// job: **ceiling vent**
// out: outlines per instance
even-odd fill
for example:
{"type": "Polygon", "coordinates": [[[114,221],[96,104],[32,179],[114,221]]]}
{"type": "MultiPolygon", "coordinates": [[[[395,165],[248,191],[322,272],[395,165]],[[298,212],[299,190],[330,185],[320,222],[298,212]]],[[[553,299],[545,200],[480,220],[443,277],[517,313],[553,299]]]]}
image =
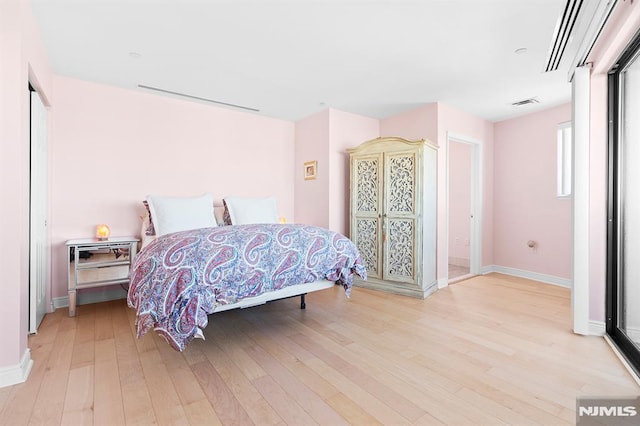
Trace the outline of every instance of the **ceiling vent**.
{"type": "Polygon", "coordinates": [[[540,102],[535,98],[531,98],[527,99],[515,102],[510,105],[514,106],[522,106],[532,104],[537,104],[540,102]]]}
{"type": "Polygon", "coordinates": [[[545,72],[554,71],[558,69],[573,31],[584,0],[567,0],[564,10],[559,19],[556,25],[550,47],[546,62],[545,72]]]}
{"type": "Polygon", "coordinates": [[[187,98],[195,100],[202,101],[224,106],[255,112],[260,112],[260,110],[255,108],[233,104],[225,102],[210,99],[198,96],[177,92],[155,87],[149,86],[142,84],[138,84],[137,87],[144,89],[187,98]]]}

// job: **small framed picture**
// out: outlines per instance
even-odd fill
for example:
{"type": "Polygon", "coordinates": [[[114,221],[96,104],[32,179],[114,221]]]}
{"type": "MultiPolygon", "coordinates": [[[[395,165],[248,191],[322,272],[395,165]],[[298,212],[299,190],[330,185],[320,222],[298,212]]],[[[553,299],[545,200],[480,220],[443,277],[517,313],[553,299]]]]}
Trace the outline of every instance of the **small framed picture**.
{"type": "Polygon", "coordinates": [[[317,173],[317,161],[309,161],[304,163],[304,179],[307,180],[312,180],[316,179],[317,173]]]}

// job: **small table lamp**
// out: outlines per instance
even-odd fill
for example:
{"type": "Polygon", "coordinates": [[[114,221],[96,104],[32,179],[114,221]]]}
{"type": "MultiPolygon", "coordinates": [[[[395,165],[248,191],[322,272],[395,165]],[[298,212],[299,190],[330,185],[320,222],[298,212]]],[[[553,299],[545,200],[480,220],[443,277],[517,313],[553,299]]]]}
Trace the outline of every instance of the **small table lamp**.
{"type": "Polygon", "coordinates": [[[96,226],[96,238],[101,241],[106,240],[108,239],[110,235],[110,231],[109,227],[105,224],[101,224],[96,226]]]}

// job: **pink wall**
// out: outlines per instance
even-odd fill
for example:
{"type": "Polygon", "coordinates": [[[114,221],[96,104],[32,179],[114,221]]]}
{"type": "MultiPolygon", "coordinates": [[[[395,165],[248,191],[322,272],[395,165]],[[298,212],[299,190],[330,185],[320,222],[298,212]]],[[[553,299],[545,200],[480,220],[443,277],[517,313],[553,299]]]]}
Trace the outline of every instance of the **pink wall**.
{"type": "Polygon", "coordinates": [[[483,199],[482,248],[482,266],[492,265],[493,256],[493,124],[470,114],[447,105],[439,103],[435,103],[382,120],[380,125],[381,135],[390,136],[398,136],[411,139],[425,138],[439,145],[440,149],[438,153],[438,208],[437,277],[441,280],[445,277],[448,269],[447,243],[447,216],[446,187],[447,161],[445,149],[448,134],[454,134],[478,142],[482,145],[481,166],[483,172],[482,195],[483,199]]]}
{"type": "Polygon", "coordinates": [[[297,222],[318,225],[348,235],[349,225],[349,157],[346,149],[378,136],[379,126],[378,120],[333,109],[327,109],[323,111],[296,122],[295,167],[295,214],[297,222]],[[303,163],[313,160],[318,160],[318,176],[316,180],[303,180],[303,163]]]}
{"type": "Polygon", "coordinates": [[[379,137],[379,120],[337,110],[331,108],[330,113],[330,191],[331,195],[329,206],[329,229],[348,235],[349,233],[350,171],[349,154],[345,151],[349,148],[355,147],[364,142],[379,137]]]}
{"type": "MultiPolygon", "coordinates": [[[[433,103],[383,119],[380,123],[380,130],[381,136],[395,136],[413,140],[422,139],[426,139],[437,145],[441,145],[438,139],[439,112],[437,103],[433,103]]],[[[442,216],[440,212],[442,206],[439,194],[438,196],[437,237],[437,255],[436,278],[441,279],[446,275],[448,268],[448,261],[443,253],[441,246],[445,247],[446,252],[446,241],[441,241],[446,234],[446,227],[444,220],[446,216],[442,216]],[[444,267],[441,265],[440,258],[444,259],[443,263],[444,267]],[[441,233],[441,225],[445,232],[441,233]]],[[[441,163],[447,157],[441,147],[437,152],[438,172],[438,194],[444,193],[443,188],[445,179],[440,176],[441,163]]]]}
{"type": "Polygon", "coordinates": [[[407,139],[427,139],[434,143],[438,144],[438,104],[433,103],[390,117],[380,120],[380,137],[392,136],[401,137],[407,139]]]}
{"type": "Polygon", "coordinates": [[[470,258],[470,227],[471,203],[471,173],[472,149],[471,145],[464,143],[449,141],[449,148],[449,261],[451,264],[451,258],[456,258],[456,260],[464,259],[468,262],[470,258]]]}
{"type": "MultiPolygon", "coordinates": [[[[446,145],[448,135],[453,135],[473,141],[480,145],[481,192],[482,219],[481,232],[482,236],[481,259],[480,266],[488,266],[493,264],[494,238],[494,148],[494,124],[464,111],[442,103],[438,103],[438,144],[442,147],[446,145]]],[[[444,185],[439,185],[438,196],[439,210],[438,229],[438,271],[438,277],[442,278],[447,267],[448,260],[446,254],[446,194],[444,185]]],[[[445,182],[447,171],[445,155],[439,155],[438,162],[438,178],[440,182],[445,182]]]]}
{"type": "Polygon", "coordinates": [[[70,238],[92,237],[96,223],[108,223],[114,235],[140,235],[140,216],[143,212],[142,201],[147,194],[186,196],[211,192],[217,205],[225,195],[252,196],[276,196],[280,215],[292,219],[294,214],[293,181],[294,124],[289,122],[231,110],[56,76],[54,80],[54,93],[58,95],[53,116],[51,219],[53,258],[53,297],[66,296],[65,241],[70,238]]]}
{"type": "MultiPolygon", "coordinates": [[[[549,198],[549,188],[555,197],[555,142],[550,130],[557,122],[571,119],[568,105],[495,125],[444,104],[430,104],[380,121],[331,109],[294,123],[60,77],[54,78],[28,0],[3,0],[0,4],[0,165],[0,196],[6,208],[0,209],[0,240],[13,242],[0,248],[4,307],[0,312],[0,334],[3,339],[0,367],[17,365],[25,351],[28,308],[28,101],[27,83],[30,79],[50,106],[50,224],[52,297],[66,296],[64,240],[91,235],[96,222],[109,222],[115,234],[138,234],[141,198],[152,192],[180,195],[212,192],[218,204],[224,195],[276,195],[282,215],[292,221],[315,223],[347,232],[348,171],[344,149],[380,135],[428,139],[444,146],[448,131],[483,142],[483,265],[498,265],[570,278],[569,201],[549,198]],[[302,181],[302,162],[313,159],[319,160],[318,181],[302,181]],[[541,242],[538,251],[532,254],[522,244],[531,237],[541,242]],[[517,228],[531,230],[533,235],[508,233],[517,228]]],[[[589,60],[594,63],[591,89],[590,204],[590,319],[604,321],[606,249],[606,73],[640,25],[640,3],[621,2],[589,60]]],[[[439,188],[438,245],[438,277],[446,266],[443,185],[439,188]]],[[[445,159],[440,150],[438,164],[439,182],[446,176],[445,159]]]]}
{"type": "Polygon", "coordinates": [[[590,232],[589,309],[589,318],[594,321],[605,321],[606,271],[606,221],[607,175],[607,73],[640,27],[640,2],[618,2],[615,10],[588,59],[593,65],[591,77],[590,130],[590,179],[589,184],[590,208],[589,212],[590,232]]]}
{"type": "Polygon", "coordinates": [[[295,123],[295,157],[294,164],[295,170],[294,174],[295,178],[294,186],[295,190],[295,222],[310,224],[329,228],[330,184],[330,159],[329,154],[330,110],[326,109],[295,123]],[[303,171],[304,163],[310,161],[318,161],[317,178],[313,180],[305,180],[303,171]]]}
{"type": "Polygon", "coordinates": [[[564,105],[522,117],[495,123],[494,204],[494,261],[496,265],[509,267],[568,279],[572,278],[571,199],[556,197],[556,171],[557,125],[571,120],[571,104],[564,105]],[[527,247],[527,240],[535,240],[538,245],[535,251],[527,247]]]}
{"type": "Polygon", "coordinates": [[[23,0],[3,0],[0,4],[0,99],[0,197],[4,208],[0,209],[0,240],[4,243],[0,249],[0,264],[3,282],[2,291],[3,307],[0,311],[0,335],[2,339],[2,349],[0,353],[0,368],[17,366],[27,349],[28,309],[29,190],[29,94],[27,86],[30,77],[44,97],[51,101],[51,69],[32,15],[30,2],[23,0]]]}

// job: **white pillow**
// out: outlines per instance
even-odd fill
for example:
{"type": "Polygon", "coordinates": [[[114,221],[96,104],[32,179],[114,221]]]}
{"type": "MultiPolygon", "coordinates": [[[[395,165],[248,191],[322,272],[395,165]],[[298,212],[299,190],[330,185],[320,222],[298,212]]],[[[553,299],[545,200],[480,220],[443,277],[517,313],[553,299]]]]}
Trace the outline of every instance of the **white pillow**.
{"type": "Polygon", "coordinates": [[[213,207],[213,198],[211,194],[205,194],[198,197],[167,197],[151,195],[146,197],[149,207],[157,236],[159,236],[180,231],[217,226],[214,216],[213,207]]]}
{"type": "Polygon", "coordinates": [[[224,200],[228,210],[232,225],[272,223],[278,223],[278,218],[276,200],[274,197],[255,198],[233,197],[226,197],[224,200]]]}

